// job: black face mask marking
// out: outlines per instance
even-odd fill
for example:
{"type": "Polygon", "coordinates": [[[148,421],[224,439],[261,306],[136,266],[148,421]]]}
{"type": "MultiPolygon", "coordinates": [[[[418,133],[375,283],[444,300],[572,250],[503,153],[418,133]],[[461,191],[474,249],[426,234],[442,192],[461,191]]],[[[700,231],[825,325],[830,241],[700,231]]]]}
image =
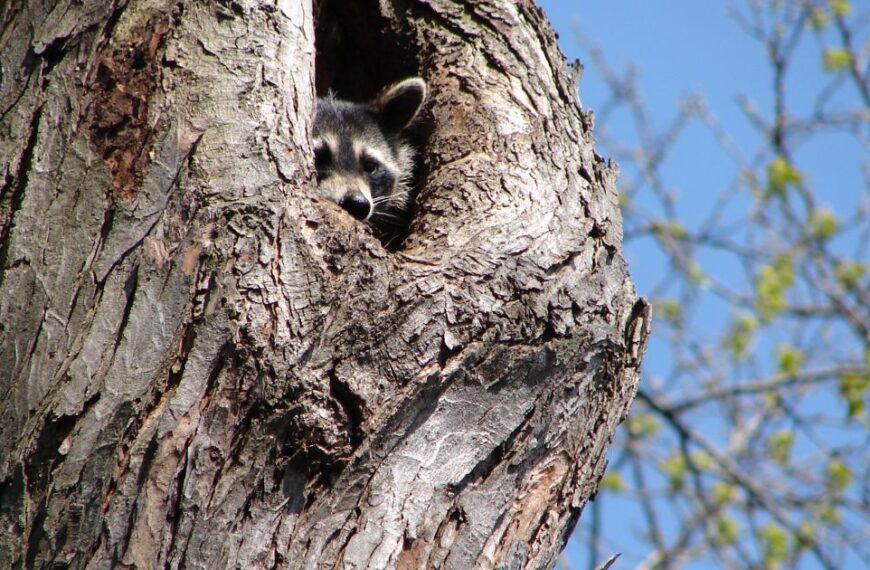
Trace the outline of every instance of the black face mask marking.
{"type": "Polygon", "coordinates": [[[357,219],[376,222],[380,219],[388,220],[409,207],[408,187],[413,169],[413,149],[400,135],[416,116],[426,96],[426,85],[420,78],[410,78],[386,88],[375,100],[368,103],[353,103],[329,97],[318,99],[314,128],[314,160],[321,194],[336,202],[357,219]]]}

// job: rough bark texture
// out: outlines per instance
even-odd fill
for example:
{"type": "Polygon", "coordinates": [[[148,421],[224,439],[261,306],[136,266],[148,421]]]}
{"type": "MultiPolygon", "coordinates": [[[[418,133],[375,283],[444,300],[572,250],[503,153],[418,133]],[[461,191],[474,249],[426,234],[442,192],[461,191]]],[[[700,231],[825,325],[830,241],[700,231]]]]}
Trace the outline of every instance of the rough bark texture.
{"type": "Polygon", "coordinates": [[[363,2],[308,1],[14,0],[0,7],[0,542],[0,568],[150,568],[542,568],[551,565],[603,472],[605,450],[635,391],[649,311],[637,300],[620,252],[621,224],[614,187],[615,169],[594,154],[590,116],[581,112],[551,29],[531,1],[434,0],[363,2]],[[364,97],[391,79],[420,72],[433,93],[421,127],[420,210],[403,246],[387,251],[368,229],[316,196],[310,161],[310,126],[315,96],[315,29],[318,36],[318,87],[364,97]]]}

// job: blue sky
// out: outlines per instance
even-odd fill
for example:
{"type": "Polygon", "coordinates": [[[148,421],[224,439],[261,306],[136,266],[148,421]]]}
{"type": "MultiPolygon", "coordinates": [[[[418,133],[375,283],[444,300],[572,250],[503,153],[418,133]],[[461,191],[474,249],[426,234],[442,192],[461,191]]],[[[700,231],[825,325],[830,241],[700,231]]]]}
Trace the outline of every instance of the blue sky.
{"type": "MultiPolygon", "coordinates": [[[[772,105],[770,85],[772,78],[759,45],[749,39],[729,14],[729,7],[741,2],[682,0],[617,0],[590,2],[568,2],[557,0],[540,0],[541,4],[560,36],[560,44],[568,59],[589,60],[576,39],[578,30],[601,48],[609,65],[619,72],[632,65],[638,70],[639,86],[654,122],[661,128],[674,117],[678,101],[694,93],[702,94],[709,107],[741,148],[755,149],[759,138],[738,106],[737,97],[748,96],[764,114],[769,114],[772,105]]],[[[795,149],[796,161],[809,166],[816,183],[827,188],[819,197],[836,210],[846,212],[856,208],[860,177],[857,167],[866,150],[841,143],[840,135],[831,135],[810,145],[795,149]]],[[[707,134],[699,129],[683,140],[676,164],[670,165],[669,181],[675,184],[687,217],[709,205],[707,187],[721,188],[730,181],[734,169],[724,161],[707,134]]],[[[804,115],[812,108],[816,87],[831,79],[821,66],[819,51],[813,42],[803,42],[794,66],[788,76],[787,105],[795,114],[804,115]],[[813,89],[804,89],[808,81],[815,84],[813,89]]],[[[580,97],[585,107],[596,110],[608,94],[593,66],[586,64],[580,87],[580,97]]],[[[620,125],[617,117],[608,127],[618,133],[620,125]]]]}
{"type": "MultiPolygon", "coordinates": [[[[740,6],[742,1],[680,0],[615,0],[594,2],[551,0],[538,0],[560,36],[560,44],[568,60],[578,59],[586,65],[579,89],[583,106],[597,111],[610,94],[578,38],[578,32],[600,48],[609,66],[619,74],[632,66],[637,70],[640,91],[655,126],[660,130],[676,116],[679,101],[693,94],[701,94],[712,114],[718,119],[748,162],[757,157],[753,154],[763,146],[759,133],[750,125],[738,103],[738,97],[746,95],[766,118],[772,115],[772,77],[760,45],[749,38],[729,14],[729,6],[740,6]]],[[[668,187],[677,194],[680,218],[689,229],[700,224],[714,206],[712,200],[734,181],[736,168],[704,128],[689,128],[662,169],[668,187]]],[[[812,186],[819,202],[844,217],[854,212],[867,190],[858,165],[867,162],[867,150],[840,135],[816,136],[811,142],[792,149],[796,163],[805,170],[807,183],[812,186]]],[[[805,115],[812,109],[818,88],[832,79],[822,68],[819,45],[813,41],[803,41],[787,77],[787,106],[794,115],[805,115]]],[[[657,246],[643,240],[626,243],[625,253],[640,294],[649,295],[667,267],[657,246]]],[[[617,510],[624,515],[620,521],[604,517],[612,532],[623,535],[644,529],[635,504],[610,495],[604,511],[617,510]]],[[[670,356],[653,340],[644,363],[645,378],[669,367],[670,356]]],[[[611,115],[606,126],[612,137],[631,145],[636,139],[625,116],[611,115]]],[[[703,317],[710,320],[710,334],[719,334],[729,315],[727,309],[706,302],[703,317]]],[[[572,568],[586,568],[585,545],[572,540],[565,552],[572,568]]],[[[838,245],[851,254],[856,242],[847,236],[838,245]]],[[[724,264],[730,261],[714,259],[709,252],[703,262],[724,264]]],[[[616,563],[616,568],[627,568],[633,565],[616,563]]],[[[607,147],[598,150],[606,156],[607,147]]]]}

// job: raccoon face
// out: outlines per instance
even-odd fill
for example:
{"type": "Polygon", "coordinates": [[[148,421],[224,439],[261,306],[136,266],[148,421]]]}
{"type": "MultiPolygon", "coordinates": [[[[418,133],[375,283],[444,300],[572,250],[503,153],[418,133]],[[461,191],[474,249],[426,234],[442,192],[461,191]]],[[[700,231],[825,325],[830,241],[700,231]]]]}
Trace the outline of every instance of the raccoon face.
{"type": "Polygon", "coordinates": [[[413,148],[401,138],[401,133],[415,118],[426,96],[426,85],[421,78],[409,78],[387,88],[374,100],[368,103],[353,103],[329,97],[318,99],[313,131],[315,159],[318,183],[321,194],[337,203],[357,219],[387,222],[409,207],[409,185],[413,169],[413,148]]]}

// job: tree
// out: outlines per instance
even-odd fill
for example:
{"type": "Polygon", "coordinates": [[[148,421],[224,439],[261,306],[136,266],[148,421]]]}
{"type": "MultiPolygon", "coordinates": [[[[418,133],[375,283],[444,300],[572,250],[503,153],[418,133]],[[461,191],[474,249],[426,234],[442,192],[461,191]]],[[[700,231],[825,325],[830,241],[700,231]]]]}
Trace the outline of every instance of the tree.
{"type": "MultiPolygon", "coordinates": [[[[657,275],[643,274],[657,319],[643,381],[626,430],[620,430],[602,492],[581,523],[582,537],[589,540],[591,563],[615,551],[625,552],[624,562],[648,568],[857,568],[870,566],[870,523],[867,401],[870,394],[870,282],[868,278],[868,150],[870,146],[870,33],[867,4],[834,1],[730,2],[731,17],[757,55],[757,61],[738,60],[747,73],[731,75],[712,54],[704,62],[729,78],[741,117],[723,118],[700,95],[688,97],[673,110],[650,106],[651,94],[640,89],[637,73],[616,71],[605,47],[588,47],[588,64],[607,85],[607,98],[597,102],[600,147],[619,161],[627,250],[639,251],[662,271],[657,275]],[[687,154],[702,162],[710,174],[692,186],[686,185],[687,154]],[[753,82],[750,73],[767,68],[762,80],[753,82]],[[702,147],[695,142],[703,136],[714,142],[702,147]],[[632,127],[620,132],[612,126],[627,123],[632,127]],[[727,172],[721,183],[714,173],[727,172]]],[[[748,51],[728,37],[729,52],[744,54],[748,51]]],[[[705,28],[709,42],[724,42],[705,28]]],[[[675,53],[698,47],[678,46],[675,53]]]]}
{"type": "Polygon", "coordinates": [[[220,1],[34,2],[4,3],[0,41],[0,154],[3,174],[0,189],[0,422],[0,567],[199,567],[536,568],[550,566],[604,471],[604,453],[634,394],[649,322],[647,305],[636,297],[620,252],[621,224],[614,187],[615,167],[594,154],[589,115],[581,113],[564,61],[541,11],[531,3],[319,2],[220,1]],[[315,99],[315,37],[319,87],[346,96],[368,95],[390,80],[421,72],[433,93],[421,132],[420,209],[404,242],[385,248],[368,229],[315,195],[309,131],[315,99]]]}

